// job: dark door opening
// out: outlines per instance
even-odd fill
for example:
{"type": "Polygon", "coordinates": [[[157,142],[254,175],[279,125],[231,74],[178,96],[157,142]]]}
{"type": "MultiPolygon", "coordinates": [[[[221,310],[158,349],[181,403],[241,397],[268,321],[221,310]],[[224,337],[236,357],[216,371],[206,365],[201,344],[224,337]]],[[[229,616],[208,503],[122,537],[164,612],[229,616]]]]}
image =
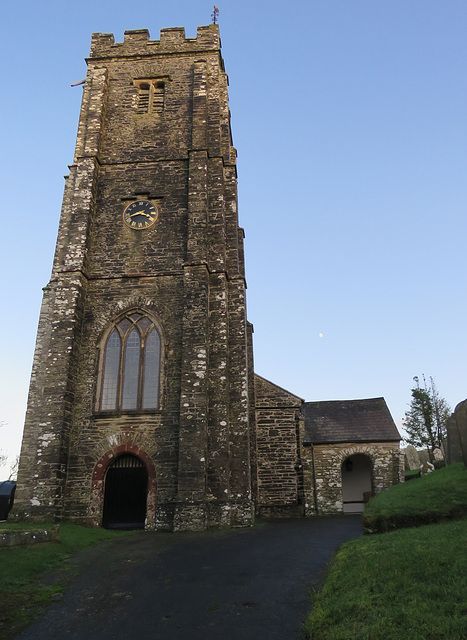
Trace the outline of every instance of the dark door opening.
{"type": "Polygon", "coordinates": [[[103,527],[110,529],[143,529],[145,525],[148,477],[147,470],[144,464],[137,456],[130,454],[123,454],[115,459],[106,472],[103,514],[103,527]]]}

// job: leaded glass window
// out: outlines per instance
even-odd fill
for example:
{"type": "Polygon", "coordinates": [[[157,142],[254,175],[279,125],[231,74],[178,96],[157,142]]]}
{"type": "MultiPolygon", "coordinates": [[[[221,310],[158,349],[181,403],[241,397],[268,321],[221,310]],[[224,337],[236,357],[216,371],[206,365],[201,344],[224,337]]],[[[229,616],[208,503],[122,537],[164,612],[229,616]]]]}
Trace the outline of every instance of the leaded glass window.
{"type": "Polygon", "coordinates": [[[108,338],[105,350],[104,373],[102,389],[101,406],[102,410],[115,410],[116,408],[118,385],[121,349],[121,340],[118,332],[115,328],[108,338]]]}
{"type": "Polygon", "coordinates": [[[160,368],[161,364],[161,340],[159,332],[151,319],[138,312],[133,312],[119,319],[107,339],[103,354],[103,365],[99,407],[100,411],[129,411],[155,409],[159,407],[160,368]]]}
{"type": "Polygon", "coordinates": [[[137,409],[138,392],[140,372],[140,360],[141,340],[138,332],[135,327],[127,337],[125,349],[122,400],[122,409],[137,409]]]}
{"type": "Polygon", "coordinates": [[[158,363],[160,359],[160,354],[161,346],[159,333],[154,327],[147,336],[146,344],[144,369],[145,373],[143,385],[143,389],[142,406],[144,410],[158,405],[159,377],[159,368],[158,363]]]}

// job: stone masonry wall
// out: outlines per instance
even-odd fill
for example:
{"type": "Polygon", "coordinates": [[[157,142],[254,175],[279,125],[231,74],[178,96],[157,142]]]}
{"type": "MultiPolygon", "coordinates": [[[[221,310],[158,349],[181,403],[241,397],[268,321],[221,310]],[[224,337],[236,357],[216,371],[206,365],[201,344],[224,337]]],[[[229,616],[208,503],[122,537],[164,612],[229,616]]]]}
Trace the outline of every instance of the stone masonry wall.
{"type": "Polygon", "coordinates": [[[257,512],[262,516],[299,516],[304,514],[303,481],[299,442],[300,438],[300,428],[302,421],[300,410],[302,400],[259,376],[255,376],[256,414],[256,442],[257,464],[257,512]]]}

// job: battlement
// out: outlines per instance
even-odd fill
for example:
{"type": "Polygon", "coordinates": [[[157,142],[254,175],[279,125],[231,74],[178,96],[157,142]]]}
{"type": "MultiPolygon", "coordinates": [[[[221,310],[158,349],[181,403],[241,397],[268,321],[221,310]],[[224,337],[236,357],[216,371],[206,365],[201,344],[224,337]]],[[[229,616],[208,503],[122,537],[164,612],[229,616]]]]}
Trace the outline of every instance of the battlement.
{"type": "Polygon", "coordinates": [[[149,30],[145,29],[124,31],[124,43],[116,43],[113,34],[96,33],[92,34],[90,58],[149,56],[166,53],[178,52],[200,52],[208,50],[220,50],[221,44],[218,24],[209,24],[211,25],[197,27],[197,38],[185,38],[185,28],[180,27],[160,29],[160,40],[150,40],[149,30]]]}

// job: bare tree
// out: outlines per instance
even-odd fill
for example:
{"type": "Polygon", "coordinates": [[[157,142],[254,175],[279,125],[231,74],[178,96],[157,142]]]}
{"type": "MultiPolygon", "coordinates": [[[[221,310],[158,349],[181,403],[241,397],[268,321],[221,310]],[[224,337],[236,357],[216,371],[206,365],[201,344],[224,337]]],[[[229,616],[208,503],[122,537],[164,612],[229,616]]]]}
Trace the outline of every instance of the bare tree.
{"type": "Polygon", "coordinates": [[[405,413],[404,426],[407,435],[404,439],[407,443],[419,448],[426,448],[432,462],[434,459],[433,451],[437,448],[442,449],[444,440],[446,436],[446,424],[452,411],[445,399],[441,397],[435,384],[434,380],[431,376],[428,383],[423,374],[423,386],[421,386],[419,378],[414,376],[415,386],[411,389],[412,397],[409,410],[405,413]]]}
{"type": "Polygon", "coordinates": [[[10,467],[10,472],[8,480],[12,481],[16,481],[18,472],[19,462],[19,457],[20,459],[19,453],[11,464],[10,467]]]}
{"type": "MultiPolygon", "coordinates": [[[[2,467],[7,461],[8,457],[1,449],[0,451],[0,467],[2,467]]],[[[5,426],[5,422],[1,420],[0,421],[0,428],[4,426],[5,426]]]]}

